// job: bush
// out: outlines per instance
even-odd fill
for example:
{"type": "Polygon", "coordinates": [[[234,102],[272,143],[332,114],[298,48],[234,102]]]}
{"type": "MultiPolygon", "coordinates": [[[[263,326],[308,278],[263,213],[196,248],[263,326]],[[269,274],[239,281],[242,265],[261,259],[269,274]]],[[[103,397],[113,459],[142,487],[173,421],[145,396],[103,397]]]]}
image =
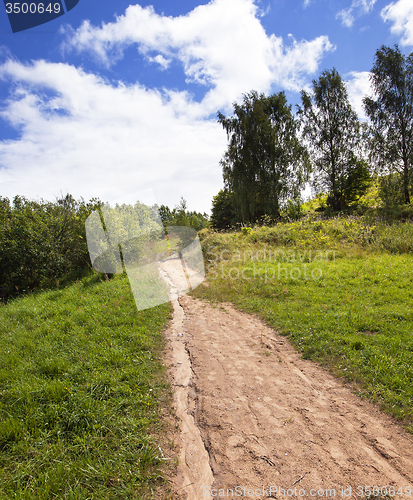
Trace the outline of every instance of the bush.
{"type": "Polygon", "coordinates": [[[295,200],[289,199],[284,209],[281,213],[282,217],[284,217],[291,221],[298,220],[305,216],[305,209],[304,211],[302,200],[300,199],[295,200]]]}
{"type": "Polygon", "coordinates": [[[237,221],[236,212],[234,206],[233,193],[226,189],[224,189],[219,191],[217,195],[213,197],[211,223],[213,228],[218,229],[228,229],[235,225],[237,221]]]}
{"type": "Polygon", "coordinates": [[[90,263],[85,231],[85,221],[89,214],[103,204],[99,200],[93,199],[87,203],[82,200],[78,202],[69,194],[53,203],[41,201],[37,202],[28,200],[24,197],[16,196],[11,204],[8,198],[0,198],[0,298],[6,298],[38,288],[55,285],[69,274],[80,276],[90,267],[90,263]]]}

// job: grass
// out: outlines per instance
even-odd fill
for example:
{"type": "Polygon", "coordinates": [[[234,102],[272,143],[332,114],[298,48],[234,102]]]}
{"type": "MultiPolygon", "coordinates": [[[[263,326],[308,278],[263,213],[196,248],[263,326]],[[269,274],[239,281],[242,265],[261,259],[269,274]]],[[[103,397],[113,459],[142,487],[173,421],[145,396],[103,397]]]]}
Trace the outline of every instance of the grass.
{"type": "Polygon", "coordinates": [[[162,367],[163,331],[171,315],[170,304],[138,312],[126,276],[121,275],[105,281],[98,275],[91,275],[66,288],[43,292],[14,300],[0,308],[0,499],[133,499],[152,498],[152,491],[161,484],[165,462],[162,451],[157,445],[156,435],[162,435],[162,412],[167,409],[170,395],[162,367]]]}
{"type": "MultiPolygon", "coordinates": [[[[164,473],[167,468],[162,450],[157,446],[164,434],[164,416],[169,407],[170,395],[162,367],[163,331],[172,313],[169,304],[138,312],[126,275],[119,275],[108,281],[95,274],[70,285],[12,300],[0,307],[0,499],[92,499],[136,499],[153,498],[156,491],[165,486],[164,473]]],[[[241,309],[258,314],[282,334],[287,335],[304,356],[327,365],[336,375],[358,383],[361,394],[380,404],[388,413],[398,418],[413,432],[413,281],[413,231],[410,223],[386,224],[379,220],[369,221],[361,216],[328,220],[306,220],[272,227],[244,228],[238,233],[201,232],[203,250],[208,266],[208,287],[200,286],[191,293],[213,301],[231,301],[241,309]]]]}
{"type": "Polygon", "coordinates": [[[290,339],[303,356],[328,366],[336,375],[356,383],[360,394],[378,403],[385,411],[401,420],[409,431],[413,432],[413,289],[412,225],[407,223],[390,226],[378,223],[373,226],[357,218],[326,221],[308,221],[281,225],[270,228],[257,228],[236,233],[203,233],[204,254],[209,261],[208,276],[209,286],[200,286],[192,293],[196,296],[214,301],[230,301],[244,311],[258,314],[271,326],[290,339]]]}

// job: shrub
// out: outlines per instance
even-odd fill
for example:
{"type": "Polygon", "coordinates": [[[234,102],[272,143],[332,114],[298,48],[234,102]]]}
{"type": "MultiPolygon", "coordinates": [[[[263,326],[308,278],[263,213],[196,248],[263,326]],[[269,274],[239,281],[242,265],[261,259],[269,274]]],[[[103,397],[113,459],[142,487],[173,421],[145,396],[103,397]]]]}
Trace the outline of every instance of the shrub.
{"type": "Polygon", "coordinates": [[[71,274],[79,276],[90,268],[90,264],[85,231],[85,220],[92,211],[97,209],[102,203],[98,200],[94,199],[87,203],[83,200],[77,201],[69,194],[53,203],[42,201],[37,202],[28,200],[24,197],[16,196],[11,204],[9,199],[0,197],[0,297],[5,298],[41,287],[56,285],[57,281],[71,274]]]}

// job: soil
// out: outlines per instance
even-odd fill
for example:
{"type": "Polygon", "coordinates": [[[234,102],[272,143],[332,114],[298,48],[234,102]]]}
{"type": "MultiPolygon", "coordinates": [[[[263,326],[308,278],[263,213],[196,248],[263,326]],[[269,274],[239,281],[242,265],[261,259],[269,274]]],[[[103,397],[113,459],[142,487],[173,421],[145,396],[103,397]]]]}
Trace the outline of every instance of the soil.
{"type": "MultiPolygon", "coordinates": [[[[397,499],[413,498],[413,491],[405,488],[413,486],[413,436],[371,403],[353,394],[352,390],[316,363],[302,358],[285,337],[278,334],[255,316],[242,313],[229,304],[215,306],[186,295],[179,297],[170,295],[174,306],[174,320],[166,333],[169,344],[167,360],[174,386],[176,411],[181,423],[179,470],[173,482],[177,498],[192,500],[211,498],[294,498],[308,497],[365,498],[370,488],[378,499],[389,493],[397,499]]],[[[174,269],[164,269],[173,283],[174,269]]]]}

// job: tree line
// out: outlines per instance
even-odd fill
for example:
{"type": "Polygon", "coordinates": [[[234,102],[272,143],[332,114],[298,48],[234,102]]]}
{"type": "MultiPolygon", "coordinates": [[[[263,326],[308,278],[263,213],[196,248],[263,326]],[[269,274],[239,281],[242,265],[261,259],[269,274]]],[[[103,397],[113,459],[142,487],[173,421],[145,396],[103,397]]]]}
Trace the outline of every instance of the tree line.
{"type": "MultiPolygon", "coordinates": [[[[225,188],[214,197],[211,221],[205,214],[188,211],[184,198],[173,210],[164,205],[158,206],[163,225],[190,226],[199,231],[210,224],[218,228],[230,227],[238,222],[255,223],[257,219],[277,218],[284,207],[300,207],[300,192],[310,178],[315,192],[327,194],[327,204],[338,212],[355,201],[366,191],[373,173],[379,174],[382,192],[393,203],[410,205],[413,183],[413,53],[405,57],[396,45],[393,49],[385,46],[377,50],[371,74],[373,96],[367,96],[362,100],[369,123],[361,123],[350,104],[344,83],[335,69],[325,71],[312,84],[312,92],[301,91],[301,102],[295,115],[283,92],[268,96],[253,91],[244,95],[242,104],[234,103],[234,115],[230,118],[218,112],[218,120],[228,135],[228,146],[221,161],[225,188]]],[[[0,299],[44,287],[59,286],[63,279],[80,276],[91,268],[85,232],[85,221],[90,214],[105,205],[99,199],[77,201],[69,194],[54,202],[32,201],[17,195],[13,201],[0,196],[0,299]]]]}
{"type": "Polygon", "coordinates": [[[71,195],[67,194],[54,202],[33,201],[21,196],[14,197],[13,201],[0,196],[0,298],[2,299],[28,292],[37,288],[47,288],[51,286],[59,286],[59,280],[66,276],[81,276],[86,269],[90,269],[90,262],[85,233],[85,222],[90,213],[103,205],[98,199],[76,201],[71,195]]]}
{"type": "Polygon", "coordinates": [[[172,209],[165,205],[161,205],[159,208],[159,213],[164,226],[188,226],[198,231],[209,226],[209,218],[208,214],[194,211],[189,211],[187,207],[187,202],[182,196],[179,203],[179,204],[172,209]]]}
{"type": "MultiPolygon", "coordinates": [[[[13,200],[0,196],[0,301],[38,289],[62,286],[67,281],[79,278],[92,269],[87,241],[85,222],[91,213],[98,211],[107,225],[111,211],[105,211],[107,204],[94,197],[90,201],[76,200],[72,195],[68,194],[59,198],[54,202],[29,200],[22,196],[15,196],[13,200]]],[[[165,205],[150,207],[142,205],[140,214],[143,221],[147,221],[149,211],[153,215],[153,208],[157,208],[164,226],[191,226],[197,231],[209,225],[208,214],[188,211],[186,202],[182,197],[180,203],[172,209],[165,205]]],[[[128,206],[118,206],[118,220],[111,224],[112,231],[121,237],[122,230],[127,230],[128,218],[128,206]]],[[[118,262],[114,269],[122,271],[122,263],[118,262]]],[[[128,251],[125,245],[122,252],[128,251]]],[[[99,262],[106,256],[102,254],[99,262]]]]}
{"type": "Polygon", "coordinates": [[[376,51],[370,79],[373,95],[364,97],[363,106],[369,122],[361,122],[350,104],[345,84],[335,68],[323,71],[317,80],[313,80],[311,92],[301,90],[301,102],[294,115],[283,91],[269,96],[252,91],[243,95],[243,103],[233,103],[234,115],[227,117],[218,111],[218,120],[227,134],[228,146],[220,162],[223,174],[224,187],[213,200],[211,223],[215,228],[226,228],[238,223],[251,223],[268,218],[278,219],[282,207],[301,204],[300,192],[309,180],[315,193],[327,193],[327,204],[333,211],[340,211],[357,201],[367,190],[374,174],[379,176],[383,193],[395,204],[410,204],[413,176],[413,53],[408,56],[402,54],[396,44],[393,48],[383,46],[376,51]]]}

